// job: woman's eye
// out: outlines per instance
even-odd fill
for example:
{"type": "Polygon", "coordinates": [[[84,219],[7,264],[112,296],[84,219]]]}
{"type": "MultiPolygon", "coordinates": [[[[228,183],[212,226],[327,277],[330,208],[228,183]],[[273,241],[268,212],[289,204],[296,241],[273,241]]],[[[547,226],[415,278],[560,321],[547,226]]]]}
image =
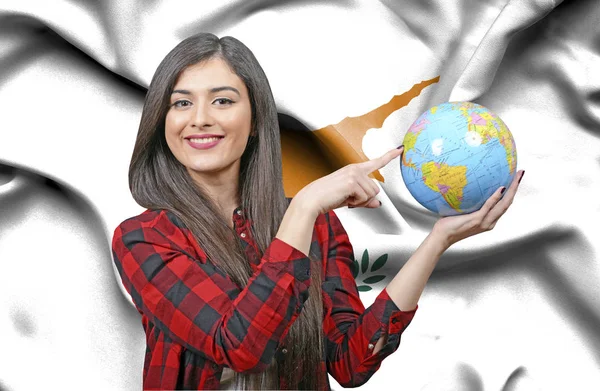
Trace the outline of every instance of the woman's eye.
{"type": "Polygon", "coordinates": [[[187,107],[192,104],[190,102],[186,100],[179,100],[173,103],[174,108],[175,107],[187,107]]]}
{"type": "Polygon", "coordinates": [[[225,105],[233,103],[233,101],[227,98],[216,98],[213,103],[215,103],[218,105],[225,105]]]}

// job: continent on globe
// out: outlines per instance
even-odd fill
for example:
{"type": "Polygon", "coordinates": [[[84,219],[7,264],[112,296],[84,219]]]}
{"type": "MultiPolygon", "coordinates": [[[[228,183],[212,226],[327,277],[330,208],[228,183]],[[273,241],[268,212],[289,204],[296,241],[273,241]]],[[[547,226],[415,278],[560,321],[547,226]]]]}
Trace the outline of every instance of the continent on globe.
{"type": "Polygon", "coordinates": [[[404,151],[401,161],[401,171],[404,182],[411,195],[423,206],[432,212],[444,216],[468,213],[478,210],[493,193],[501,186],[509,186],[516,172],[517,162],[516,146],[512,135],[505,123],[495,114],[483,106],[470,102],[446,102],[430,109],[419,116],[407,131],[404,138],[404,151]]]}
{"type": "Polygon", "coordinates": [[[463,194],[463,190],[467,183],[466,176],[467,166],[450,166],[444,163],[438,163],[430,161],[425,163],[421,169],[423,173],[423,180],[426,185],[435,192],[439,192],[447,203],[456,210],[460,211],[463,194]]]}

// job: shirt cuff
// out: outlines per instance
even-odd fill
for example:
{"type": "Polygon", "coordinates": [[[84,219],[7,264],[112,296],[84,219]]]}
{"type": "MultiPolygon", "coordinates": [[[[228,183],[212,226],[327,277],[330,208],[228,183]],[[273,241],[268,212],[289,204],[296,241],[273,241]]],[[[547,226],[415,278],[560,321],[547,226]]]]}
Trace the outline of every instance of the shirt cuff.
{"type": "Polygon", "coordinates": [[[387,334],[387,339],[386,343],[376,355],[379,359],[383,359],[398,349],[401,335],[411,322],[418,308],[418,304],[413,310],[407,311],[400,310],[390,297],[385,287],[377,297],[370,308],[370,315],[378,321],[372,324],[369,336],[369,343],[375,345],[379,339],[383,334],[387,334]]]}
{"type": "Polygon", "coordinates": [[[393,334],[402,333],[408,326],[411,322],[418,308],[418,304],[413,310],[405,311],[400,310],[389,295],[385,287],[376,298],[381,301],[383,305],[383,310],[381,318],[382,322],[382,331],[383,331],[389,334],[393,334]]]}

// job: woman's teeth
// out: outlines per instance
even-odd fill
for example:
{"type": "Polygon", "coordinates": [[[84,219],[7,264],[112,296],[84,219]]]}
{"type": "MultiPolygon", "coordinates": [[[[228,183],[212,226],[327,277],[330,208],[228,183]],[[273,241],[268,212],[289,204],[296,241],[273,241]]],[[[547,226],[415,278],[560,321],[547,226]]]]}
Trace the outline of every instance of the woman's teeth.
{"type": "Polygon", "coordinates": [[[199,144],[212,142],[216,141],[220,139],[219,137],[212,137],[210,138],[191,138],[189,139],[191,142],[199,144]]]}

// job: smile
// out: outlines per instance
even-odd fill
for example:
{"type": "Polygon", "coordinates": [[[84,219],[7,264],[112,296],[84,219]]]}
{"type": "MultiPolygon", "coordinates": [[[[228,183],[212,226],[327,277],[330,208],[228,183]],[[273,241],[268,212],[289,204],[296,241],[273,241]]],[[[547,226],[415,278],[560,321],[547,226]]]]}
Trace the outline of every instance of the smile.
{"type": "Polygon", "coordinates": [[[215,147],[220,142],[223,137],[205,137],[203,138],[187,138],[186,141],[192,148],[199,149],[207,149],[215,147]]]}

